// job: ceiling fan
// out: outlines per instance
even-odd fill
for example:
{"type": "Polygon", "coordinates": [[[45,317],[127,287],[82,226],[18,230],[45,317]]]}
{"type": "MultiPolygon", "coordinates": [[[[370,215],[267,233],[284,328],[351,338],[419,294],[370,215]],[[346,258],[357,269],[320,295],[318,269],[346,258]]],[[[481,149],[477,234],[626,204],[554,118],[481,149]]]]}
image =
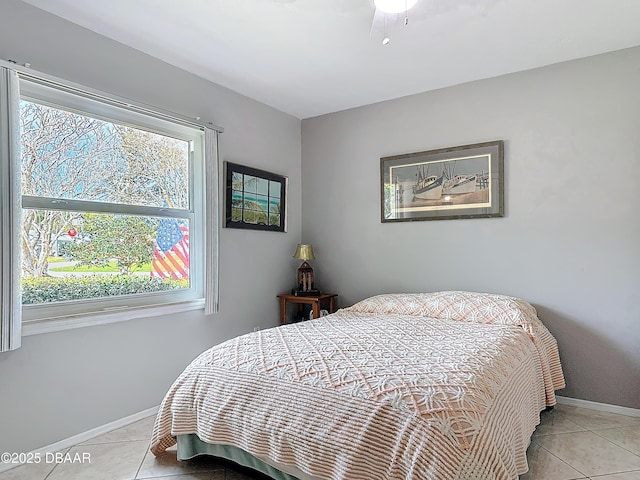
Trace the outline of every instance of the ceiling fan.
{"type": "Polygon", "coordinates": [[[374,0],[375,9],[374,16],[369,36],[373,36],[374,32],[383,31],[382,44],[386,45],[390,43],[390,37],[389,33],[399,25],[401,24],[405,26],[408,24],[408,10],[415,6],[418,0],[374,0]]]}

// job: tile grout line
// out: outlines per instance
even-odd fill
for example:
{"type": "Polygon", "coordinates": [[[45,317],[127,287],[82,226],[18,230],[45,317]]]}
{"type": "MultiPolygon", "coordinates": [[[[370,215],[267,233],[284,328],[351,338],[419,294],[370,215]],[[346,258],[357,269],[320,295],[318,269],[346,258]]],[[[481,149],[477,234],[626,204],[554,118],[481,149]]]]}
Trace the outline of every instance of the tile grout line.
{"type": "MultiPolygon", "coordinates": [[[[59,464],[54,464],[53,468],[47,473],[43,479],[43,480],[47,480],[52,474],[59,464]]],[[[72,446],[61,451],[66,455],[73,447],[74,446],[72,446]]]]}
{"type": "Polygon", "coordinates": [[[626,470],[624,471],[618,472],[587,477],[588,480],[599,480],[604,479],[606,480],[606,477],[613,475],[632,473],[636,472],[640,473],[640,470],[626,470]]]}
{"type": "MultiPolygon", "coordinates": [[[[577,480],[586,480],[590,478],[589,476],[580,470],[559,457],[549,450],[542,445],[536,442],[537,446],[542,449],[556,459],[582,475],[581,479],[574,479],[577,480]]],[[[579,433],[581,432],[568,432],[566,433],[554,434],[550,434],[546,436],[557,435],[555,436],[566,434],[579,433]]]]}
{"type": "Polygon", "coordinates": [[[626,451],[639,458],[640,458],[639,454],[633,451],[632,451],[625,447],[616,443],[609,439],[603,436],[598,433],[600,431],[611,430],[623,428],[627,428],[625,427],[615,427],[611,428],[603,429],[598,430],[590,431],[599,437],[620,448],[626,451]]]}
{"type": "Polygon", "coordinates": [[[146,459],[150,452],[149,448],[150,446],[150,442],[149,445],[147,448],[147,450],[143,456],[141,461],[138,467],[134,476],[134,480],[138,479],[138,477],[146,459]]]}
{"type": "MultiPolygon", "coordinates": [[[[584,430],[582,432],[589,432],[594,434],[601,439],[612,445],[621,449],[637,457],[640,457],[640,455],[637,454],[603,436],[598,433],[600,431],[624,428],[634,426],[634,423],[595,429],[582,425],[574,420],[572,420],[573,423],[584,430]]],[[[581,474],[587,479],[591,479],[592,477],[585,474],[580,470],[567,462],[559,458],[546,448],[537,442],[536,443],[538,446],[546,451],[553,456],[581,474]]],[[[564,432],[553,434],[541,435],[539,436],[558,435],[569,435],[581,432],[564,432]]],[[[600,477],[617,473],[627,473],[625,472],[615,472],[601,475],[598,476],[600,477]]],[[[620,415],[612,412],[606,412],[615,415],[620,415]]],[[[580,407],[574,406],[574,408],[582,408],[580,407]]]]}
{"type": "Polygon", "coordinates": [[[113,444],[118,443],[129,443],[147,441],[147,439],[127,439],[123,440],[115,440],[107,441],[92,443],[87,443],[83,442],[83,443],[72,446],[71,448],[87,446],[96,446],[113,444]]]}

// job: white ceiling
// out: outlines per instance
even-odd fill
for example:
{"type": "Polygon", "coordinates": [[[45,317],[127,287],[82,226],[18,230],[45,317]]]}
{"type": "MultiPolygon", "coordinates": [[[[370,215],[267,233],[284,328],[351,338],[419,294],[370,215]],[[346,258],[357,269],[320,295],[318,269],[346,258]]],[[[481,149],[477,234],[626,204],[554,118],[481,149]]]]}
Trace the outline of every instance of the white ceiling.
{"type": "Polygon", "coordinates": [[[409,13],[408,26],[389,17],[387,23],[391,42],[384,47],[381,42],[384,28],[380,13],[374,16],[373,0],[107,0],[25,0],[26,2],[299,118],[306,118],[430,90],[634,46],[640,45],[640,0],[421,0],[409,13]]]}

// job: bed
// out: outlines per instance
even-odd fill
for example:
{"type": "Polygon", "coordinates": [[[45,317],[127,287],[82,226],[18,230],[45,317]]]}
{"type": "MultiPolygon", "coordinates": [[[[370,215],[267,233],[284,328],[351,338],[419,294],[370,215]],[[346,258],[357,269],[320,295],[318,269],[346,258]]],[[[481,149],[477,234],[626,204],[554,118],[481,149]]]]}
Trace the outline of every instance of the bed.
{"type": "Polygon", "coordinates": [[[556,341],[537,316],[535,308],[522,299],[492,294],[449,291],[417,294],[379,294],[325,317],[247,334],[217,345],[198,356],[175,381],[161,404],[152,435],[151,450],[156,456],[178,443],[178,457],[184,459],[205,453],[229,459],[280,480],[363,480],[367,479],[430,480],[474,479],[514,480],[527,471],[526,451],[542,410],[555,405],[555,390],[565,387],[556,341]]]}

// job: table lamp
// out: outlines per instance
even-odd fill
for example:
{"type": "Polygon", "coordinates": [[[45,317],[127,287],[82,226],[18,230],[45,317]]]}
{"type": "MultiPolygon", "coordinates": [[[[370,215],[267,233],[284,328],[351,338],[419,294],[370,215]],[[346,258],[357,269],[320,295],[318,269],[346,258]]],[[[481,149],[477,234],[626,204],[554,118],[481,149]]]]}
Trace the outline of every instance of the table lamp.
{"type": "Polygon", "coordinates": [[[297,271],[297,286],[293,291],[293,295],[304,296],[309,296],[320,295],[320,291],[315,289],[314,280],[314,275],[312,267],[306,260],[315,259],[312,245],[308,244],[298,244],[295,252],[292,258],[301,259],[304,261],[303,262],[297,271]]]}

